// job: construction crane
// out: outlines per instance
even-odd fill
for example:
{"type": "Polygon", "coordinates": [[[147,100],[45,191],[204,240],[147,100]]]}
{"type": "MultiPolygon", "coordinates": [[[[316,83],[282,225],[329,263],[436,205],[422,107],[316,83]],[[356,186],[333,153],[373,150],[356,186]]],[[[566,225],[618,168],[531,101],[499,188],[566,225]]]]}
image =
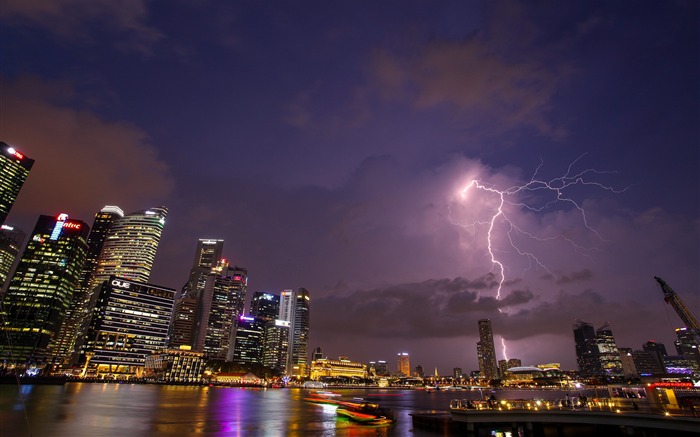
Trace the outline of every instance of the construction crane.
{"type": "Polygon", "coordinates": [[[697,345],[700,345],[700,325],[697,319],[685,305],[678,295],[675,292],[662,278],[654,277],[661,287],[664,294],[664,301],[672,306],[693,337],[697,345]]]}

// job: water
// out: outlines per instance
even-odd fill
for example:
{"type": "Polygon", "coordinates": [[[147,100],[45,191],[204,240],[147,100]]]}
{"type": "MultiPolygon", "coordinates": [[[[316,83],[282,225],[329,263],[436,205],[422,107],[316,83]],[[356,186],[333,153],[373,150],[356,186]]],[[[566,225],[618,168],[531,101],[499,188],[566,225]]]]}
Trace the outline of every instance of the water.
{"type": "MultiPolygon", "coordinates": [[[[480,399],[488,395],[488,391],[437,391],[376,389],[354,390],[335,390],[345,399],[360,397],[394,410],[396,421],[391,426],[371,427],[353,422],[336,414],[335,407],[316,404],[304,401],[304,397],[316,391],[301,389],[266,389],[125,384],[69,383],[65,385],[0,385],[0,437],[116,436],[120,437],[201,435],[206,436],[349,436],[353,437],[376,436],[395,436],[436,437],[434,432],[413,429],[410,413],[440,410],[447,410],[451,399],[480,399]]],[[[562,399],[565,393],[560,391],[497,391],[498,400],[519,398],[562,399]]]]}

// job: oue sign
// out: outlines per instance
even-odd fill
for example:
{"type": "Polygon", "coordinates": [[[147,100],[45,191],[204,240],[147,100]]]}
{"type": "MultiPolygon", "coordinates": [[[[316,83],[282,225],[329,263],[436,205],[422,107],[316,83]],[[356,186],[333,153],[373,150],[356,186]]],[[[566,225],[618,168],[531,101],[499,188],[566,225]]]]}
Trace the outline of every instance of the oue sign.
{"type": "Polygon", "coordinates": [[[117,280],[116,279],[111,281],[111,285],[114,286],[125,289],[129,289],[130,285],[130,283],[125,281],[117,280]]]}

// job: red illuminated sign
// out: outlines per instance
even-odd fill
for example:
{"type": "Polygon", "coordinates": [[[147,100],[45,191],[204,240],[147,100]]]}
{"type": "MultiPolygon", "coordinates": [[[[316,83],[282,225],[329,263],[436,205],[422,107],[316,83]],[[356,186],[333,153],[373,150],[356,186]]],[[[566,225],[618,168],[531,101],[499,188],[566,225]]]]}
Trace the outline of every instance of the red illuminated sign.
{"type": "Polygon", "coordinates": [[[68,223],[64,223],[63,228],[68,229],[76,229],[76,230],[81,228],[81,224],[80,223],[70,222],[66,222],[68,223]]]}
{"type": "Polygon", "coordinates": [[[648,387],[657,388],[675,388],[673,387],[680,388],[692,388],[693,384],[690,382],[683,382],[679,381],[677,382],[665,381],[660,382],[650,383],[648,387]]]}
{"type": "Polygon", "coordinates": [[[23,154],[22,154],[19,152],[15,151],[13,155],[19,159],[23,159],[24,158],[23,154]]]}

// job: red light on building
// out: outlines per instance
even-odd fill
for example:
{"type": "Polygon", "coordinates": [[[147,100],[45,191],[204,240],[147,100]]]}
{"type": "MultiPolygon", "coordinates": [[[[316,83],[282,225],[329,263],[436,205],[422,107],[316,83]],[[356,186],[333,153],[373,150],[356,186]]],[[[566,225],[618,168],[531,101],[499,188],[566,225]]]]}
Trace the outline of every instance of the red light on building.
{"type": "Polygon", "coordinates": [[[63,228],[66,229],[76,229],[76,230],[81,228],[81,224],[80,223],[70,222],[66,222],[68,223],[64,223],[63,228]]]}
{"type": "Polygon", "coordinates": [[[24,155],[17,151],[16,151],[12,154],[19,159],[23,159],[24,157],[24,155]]]}

